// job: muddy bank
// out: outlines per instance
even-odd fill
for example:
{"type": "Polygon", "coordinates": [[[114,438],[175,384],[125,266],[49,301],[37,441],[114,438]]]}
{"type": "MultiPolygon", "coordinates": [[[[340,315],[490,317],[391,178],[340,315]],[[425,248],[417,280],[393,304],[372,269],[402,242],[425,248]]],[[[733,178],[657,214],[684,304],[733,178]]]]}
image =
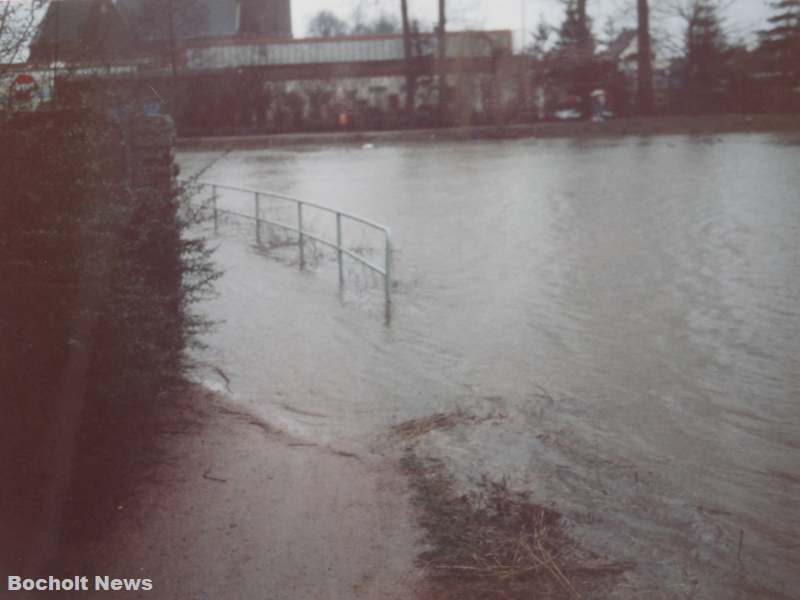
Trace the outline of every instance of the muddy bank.
{"type": "Polygon", "coordinates": [[[800,131],[800,115],[723,115],[719,116],[642,118],[615,119],[600,123],[584,122],[551,122],[503,126],[385,131],[336,132],[182,138],[178,140],[178,149],[185,151],[192,151],[280,147],[308,145],[337,145],[403,143],[489,139],[500,139],[672,135],[705,135],[729,133],[743,133],[800,131]]]}
{"type": "MultiPolygon", "coordinates": [[[[75,544],[56,576],[63,579],[87,578],[89,592],[75,592],[74,597],[101,598],[109,592],[96,590],[97,577],[140,582],[141,590],[115,592],[117,597],[174,600],[210,600],[216,598],[302,600],[481,600],[536,597],[558,600],[608,598],[630,565],[613,562],[582,549],[570,535],[570,522],[553,508],[536,504],[529,493],[511,490],[504,479],[483,478],[475,485],[461,485],[440,460],[430,459],[417,441],[438,431],[475,427],[488,420],[462,412],[402,422],[374,440],[370,450],[334,444],[323,445],[289,435],[205,389],[192,386],[165,426],[151,436],[159,447],[157,464],[131,471],[128,492],[118,494],[102,519],[106,534],[75,544]]],[[[18,597],[37,598],[42,594],[22,594],[18,597]]]]}
{"type": "MultiPolygon", "coordinates": [[[[407,482],[395,465],[373,454],[357,454],[346,448],[322,447],[290,437],[256,418],[232,408],[211,393],[195,391],[192,406],[199,425],[168,433],[161,465],[141,479],[140,494],[119,500],[108,537],[74,550],[75,561],[63,576],[96,574],[122,578],[150,578],[153,590],[116,594],[121,597],[171,600],[216,598],[323,599],[407,599],[415,586],[413,562],[419,535],[411,516],[407,482]]],[[[84,597],[101,597],[104,593],[88,593],[84,597]]]]}

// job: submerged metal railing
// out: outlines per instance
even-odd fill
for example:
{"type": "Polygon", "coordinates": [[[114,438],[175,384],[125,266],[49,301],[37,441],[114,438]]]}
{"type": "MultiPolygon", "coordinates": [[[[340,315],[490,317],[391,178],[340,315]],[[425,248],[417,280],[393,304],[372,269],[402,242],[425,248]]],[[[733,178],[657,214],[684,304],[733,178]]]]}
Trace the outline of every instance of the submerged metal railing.
{"type": "Polygon", "coordinates": [[[308,238],[335,250],[337,255],[339,283],[342,288],[345,284],[344,267],[344,257],[346,256],[383,277],[384,284],[385,304],[385,316],[387,323],[391,321],[392,305],[392,274],[393,248],[390,228],[362,217],[313,203],[300,200],[282,194],[200,181],[189,181],[181,180],[181,184],[197,188],[199,193],[210,188],[211,192],[210,202],[213,215],[214,234],[218,234],[220,215],[229,215],[255,222],[255,232],[256,242],[260,245],[262,241],[261,224],[266,224],[298,235],[299,263],[301,271],[306,267],[305,243],[308,238]],[[355,222],[382,233],[384,240],[384,259],[383,266],[378,265],[356,252],[345,247],[342,224],[346,221],[355,222]],[[329,240],[315,234],[304,228],[305,208],[312,208],[335,216],[336,241],[329,240]],[[273,199],[291,203],[296,206],[297,226],[265,218],[262,214],[262,199],[273,199]],[[221,191],[230,191],[250,195],[252,199],[254,212],[250,215],[220,207],[221,191]]]}

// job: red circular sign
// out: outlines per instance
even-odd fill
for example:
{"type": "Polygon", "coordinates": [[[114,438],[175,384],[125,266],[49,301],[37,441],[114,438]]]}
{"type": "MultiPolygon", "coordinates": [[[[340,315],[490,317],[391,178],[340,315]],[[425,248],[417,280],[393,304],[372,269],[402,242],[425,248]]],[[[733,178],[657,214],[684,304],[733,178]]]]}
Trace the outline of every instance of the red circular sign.
{"type": "Polygon", "coordinates": [[[36,83],[35,79],[31,75],[23,73],[17,76],[14,81],[14,84],[20,86],[31,85],[35,85],[36,83]]]}
{"type": "Polygon", "coordinates": [[[38,86],[35,80],[31,75],[23,73],[18,75],[14,80],[11,89],[11,95],[14,101],[19,102],[31,102],[34,96],[34,92],[37,90],[38,86]]]}

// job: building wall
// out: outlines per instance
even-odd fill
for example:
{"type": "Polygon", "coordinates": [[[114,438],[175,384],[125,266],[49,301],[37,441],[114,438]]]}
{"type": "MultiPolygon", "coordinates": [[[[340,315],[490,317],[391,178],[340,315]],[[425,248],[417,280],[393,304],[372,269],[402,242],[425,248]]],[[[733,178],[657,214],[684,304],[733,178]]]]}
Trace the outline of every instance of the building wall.
{"type": "MultiPolygon", "coordinates": [[[[184,76],[178,90],[166,77],[148,84],[162,97],[169,98],[166,105],[175,118],[181,135],[204,135],[216,133],[263,133],[297,131],[318,131],[338,129],[380,129],[435,125],[438,121],[439,101],[437,77],[423,74],[416,79],[414,107],[406,107],[406,79],[404,75],[338,76],[276,79],[268,68],[219,72],[184,76]]],[[[523,82],[513,60],[508,58],[511,64],[499,64],[495,72],[453,72],[448,78],[451,121],[458,125],[501,123],[521,118],[526,95],[523,82]]]]}
{"type": "Polygon", "coordinates": [[[241,19],[240,34],[246,36],[256,35],[280,38],[292,38],[291,0],[241,0],[241,19]]]}
{"type": "MultiPolygon", "coordinates": [[[[186,50],[186,65],[189,70],[208,70],[271,65],[297,65],[394,61],[405,61],[402,35],[384,35],[380,36],[354,36],[338,38],[313,38],[283,42],[266,39],[250,42],[223,40],[190,46],[186,50]]],[[[453,59],[476,58],[490,58],[498,53],[511,53],[510,32],[495,32],[452,32],[447,35],[447,57],[453,59]]],[[[420,39],[422,50],[420,56],[436,56],[436,37],[431,35],[422,35],[420,39]]]]}

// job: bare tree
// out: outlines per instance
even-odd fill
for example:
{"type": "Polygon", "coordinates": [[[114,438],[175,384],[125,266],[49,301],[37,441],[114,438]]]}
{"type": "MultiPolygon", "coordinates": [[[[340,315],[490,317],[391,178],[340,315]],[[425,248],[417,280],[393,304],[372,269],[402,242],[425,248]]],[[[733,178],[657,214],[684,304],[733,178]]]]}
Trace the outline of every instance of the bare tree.
{"type": "Polygon", "coordinates": [[[396,33],[401,29],[401,25],[398,23],[397,19],[385,14],[381,14],[376,18],[369,21],[357,20],[352,27],[352,34],[357,35],[371,35],[392,34],[396,33]]]}
{"type": "Polygon", "coordinates": [[[0,1],[0,97],[4,97],[0,110],[0,117],[16,100],[26,102],[31,100],[36,93],[37,85],[29,75],[23,75],[24,80],[15,78],[13,72],[19,63],[24,62],[27,58],[29,46],[36,33],[38,22],[46,7],[46,0],[34,0],[27,2],[16,0],[0,1]]]}
{"type": "Polygon", "coordinates": [[[382,13],[373,18],[365,18],[363,8],[360,6],[354,11],[349,24],[346,20],[340,18],[330,10],[323,10],[317,13],[309,22],[308,31],[309,35],[317,37],[334,37],[348,35],[377,35],[398,33],[401,29],[401,24],[395,17],[382,13]]]}
{"type": "Polygon", "coordinates": [[[348,32],[348,24],[331,11],[324,10],[317,13],[310,21],[308,27],[308,34],[313,37],[333,37],[346,35],[348,32]]]}
{"type": "Polygon", "coordinates": [[[0,3],[0,76],[3,76],[12,64],[19,62],[25,57],[29,43],[35,34],[38,21],[43,12],[48,0],[42,0],[20,1],[8,0],[0,3]]]}

